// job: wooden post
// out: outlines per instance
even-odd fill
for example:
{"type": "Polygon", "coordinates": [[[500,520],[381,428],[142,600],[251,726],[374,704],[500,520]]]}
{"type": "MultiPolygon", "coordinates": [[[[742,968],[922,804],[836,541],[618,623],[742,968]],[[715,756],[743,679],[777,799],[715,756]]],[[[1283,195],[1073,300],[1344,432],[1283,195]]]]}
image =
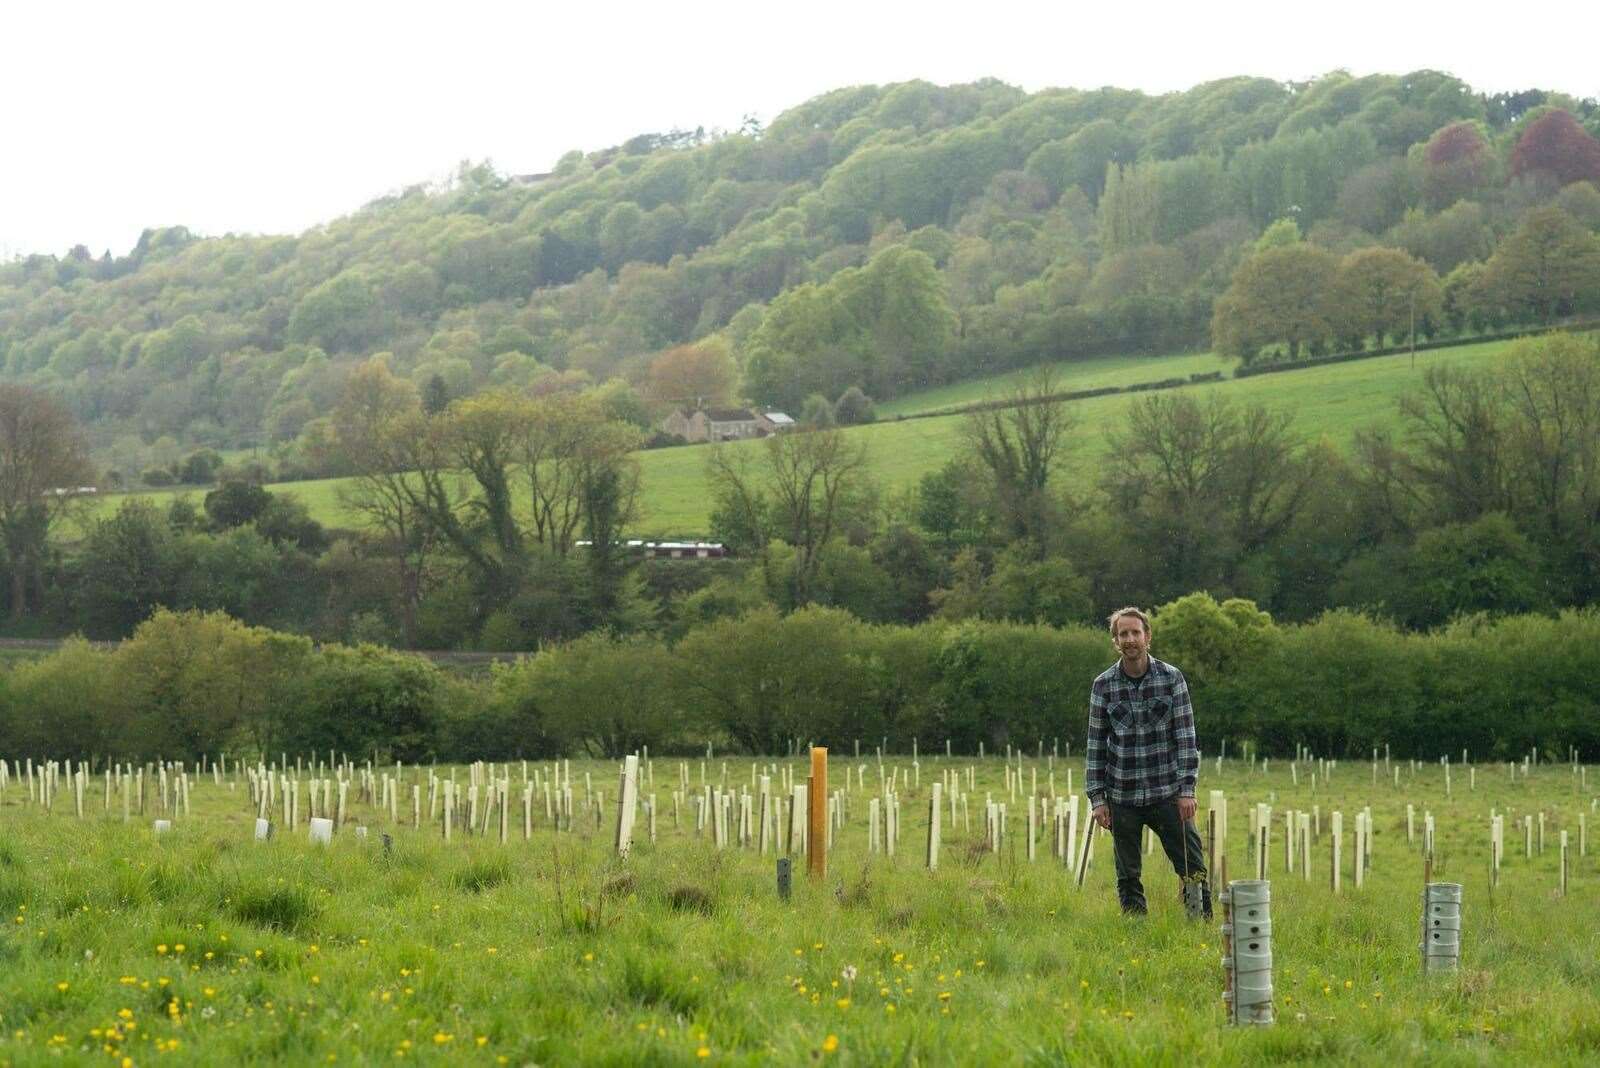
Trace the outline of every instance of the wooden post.
{"type": "Polygon", "coordinates": [[[1026,798],[1028,811],[1027,820],[1027,859],[1031,862],[1036,859],[1037,806],[1038,798],[1031,794],[1026,798]]]}
{"type": "Polygon", "coordinates": [[[1085,822],[1085,827],[1082,844],[1077,859],[1077,867],[1075,881],[1078,888],[1082,887],[1087,873],[1090,857],[1090,849],[1096,829],[1098,825],[1091,815],[1085,822]]]}
{"type": "MultiPolygon", "coordinates": [[[[1206,861],[1208,875],[1214,882],[1216,878],[1217,866],[1217,810],[1214,805],[1207,810],[1206,861]]],[[[1213,791],[1213,802],[1217,792],[1213,791]]]]}
{"type": "Polygon", "coordinates": [[[759,780],[759,822],[757,835],[758,843],[758,854],[765,855],[772,847],[773,821],[771,779],[770,775],[760,775],[759,780]]]}
{"type": "MultiPolygon", "coordinates": [[[[1077,796],[1073,795],[1068,797],[1065,830],[1065,847],[1063,853],[1063,864],[1075,874],[1078,864],[1079,837],[1078,832],[1078,812],[1079,806],[1077,796]]],[[[1092,813],[1089,818],[1092,822],[1092,813]]]]}
{"type": "Polygon", "coordinates": [[[825,878],[827,873],[827,760],[828,752],[825,747],[812,747],[811,752],[811,772],[807,791],[808,813],[808,873],[814,878],[825,878]]]}

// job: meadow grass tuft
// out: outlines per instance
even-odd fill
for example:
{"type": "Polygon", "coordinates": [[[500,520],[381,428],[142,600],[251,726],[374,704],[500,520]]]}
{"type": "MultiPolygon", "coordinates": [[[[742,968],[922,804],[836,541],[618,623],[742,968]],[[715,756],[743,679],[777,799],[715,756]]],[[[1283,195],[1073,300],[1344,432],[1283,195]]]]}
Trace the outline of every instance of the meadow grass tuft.
{"type": "Polygon", "coordinates": [[[293,934],[307,929],[318,914],[319,907],[311,891],[300,885],[274,885],[257,881],[236,885],[231,888],[224,900],[227,913],[237,920],[265,929],[293,934]]]}
{"type": "Polygon", "coordinates": [[[513,878],[510,862],[504,857],[474,859],[450,874],[450,886],[467,893],[478,894],[510,882],[513,878]]]}

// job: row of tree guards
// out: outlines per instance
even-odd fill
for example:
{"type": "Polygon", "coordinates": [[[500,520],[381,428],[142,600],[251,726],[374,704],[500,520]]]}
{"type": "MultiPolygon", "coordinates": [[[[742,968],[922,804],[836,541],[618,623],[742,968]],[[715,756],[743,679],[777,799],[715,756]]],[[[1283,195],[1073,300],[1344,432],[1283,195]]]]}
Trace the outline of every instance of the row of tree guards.
{"type": "MultiPolygon", "coordinates": [[[[694,829],[725,849],[736,836],[740,847],[806,853],[808,869],[822,876],[836,831],[842,830],[855,793],[868,791],[867,764],[846,768],[844,789],[829,789],[827,749],[811,751],[810,777],[800,784],[786,765],[752,763],[750,789],[732,790],[724,760],[720,782],[712,785],[701,762],[699,791],[690,788],[689,762],[679,762],[678,789],[671,791],[673,825],[681,827],[683,806],[694,808],[694,829]]],[[[303,818],[329,821],[335,830],[347,822],[352,787],[359,802],[377,807],[399,826],[405,765],[396,763],[392,774],[345,760],[335,763],[330,752],[327,765],[318,758],[287,764],[243,766],[223,755],[196,770],[235,790],[242,771],[258,820],[276,816],[292,832],[303,818]]],[[[1021,751],[1006,750],[1004,801],[986,792],[982,814],[986,844],[996,854],[1007,839],[1008,803],[1026,805],[1027,859],[1036,859],[1041,829],[1053,825],[1052,852],[1081,883],[1093,856],[1094,827],[1073,787],[1073,770],[1064,768],[1066,794],[1057,793],[1054,752],[1049,756],[1043,785],[1036,766],[1025,779],[1021,751]]],[[[446,841],[460,833],[508,839],[514,798],[509,765],[470,764],[465,786],[431,768],[412,767],[408,816],[417,830],[427,821],[439,827],[446,841]]],[[[187,817],[192,783],[183,762],[137,765],[117,763],[102,770],[103,806],[109,815],[118,796],[124,821],[154,805],[163,818],[187,817]]],[[[15,781],[26,783],[25,800],[54,812],[57,795],[66,788],[81,818],[90,779],[89,764],[26,760],[0,763],[0,799],[15,781]]],[[[579,813],[570,762],[557,760],[545,770],[522,761],[521,820],[524,838],[532,836],[536,797],[541,796],[545,822],[558,830],[571,830],[579,813]]],[[[897,854],[900,834],[900,790],[920,788],[921,762],[914,756],[909,770],[886,766],[878,751],[878,796],[868,801],[868,852],[897,854]]],[[[929,870],[938,867],[944,819],[971,831],[971,793],[976,790],[975,767],[943,769],[930,790],[925,860],[929,870]]],[[[619,781],[616,844],[619,853],[631,846],[635,822],[643,815],[652,841],[656,836],[657,794],[640,788],[654,785],[654,766],[645,750],[624,760],[619,781]]],[[[1312,879],[1312,842],[1322,837],[1322,806],[1313,804],[1309,812],[1290,809],[1282,815],[1285,870],[1312,879]]],[[[1254,804],[1245,848],[1258,880],[1266,879],[1274,816],[1271,803],[1254,804]]],[[[1227,801],[1221,790],[1210,792],[1205,836],[1209,871],[1218,872],[1222,841],[1227,841],[1227,801]]],[[[1369,805],[1356,813],[1352,871],[1357,888],[1363,885],[1372,865],[1373,820],[1369,805]]],[[[1303,764],[1312,793],[1334,775],[1339,763],[1300,751],[1290,765],[1291,781],[1298,785],[1303,764]]],[[[1344,866],[1343,814],[1331,812],[1329,883],[1339,894],[1344,866]]],[[[1545,852],[1547,817],[1543,810],[1520,815],[1526,857],[1545,852]]],[[[1506,813],[1491,809],[1489,829],[1491,887],[1504,861],[1506,813]]],[[[599,823],[604,819],[605,797],[584,772],[581,810],[599,823]]],[[[1538,764],[1536,751],[1505,766],[1512,782],[1525,781],[1538,764]]],[[[1435,854],[1435,816],[1424,809],[1419,831],[1424,855],[1435,854]]],[[[1569,867],[1569,831],[1560,830],[1560,891],[1565,894],[1569,867]]],[[[1415,847],[1419,830],[1415,804],[1406,804],[1406,841],[1415,847]]],[[[1577,856],[1587,856],[1587,813],[1577,814],[1577,856]]],[[[1587,770],[1570,750],[1574,791],[1585,791],[1587,770]]],[[[1250,767],[1265,773],[1269,763],[1247,754],[1250,767]]],[[[1450,760],[1443,758],[1448,801],[1450,760]]],[[[1146,852],[1154,851],[1154,836],[1146,831],[1146,852]]],[[[1423,764],[1408,761],[1413,778],[1423,764]]],[[[1379,760],[1373,749],[1374,782],[1379,760]]]]}
{"type": "MultiPolygon", "coordinates": [[[[681,762],[672,808],[678,822],[684,800],[693,800],[696,831],[725,849],[736,832],[740,847],[805,854],[808,875],[819,880],[827,876],[829,851],[846,815],[852,768],[846,766],[844,790],[830,789],[828,749],[812,747],[805,783],[796,782],[789,767],[751,765],[752,792],[726,791],[727,763],[718,786],[709,782],[702,762],[700,791],[691,791],[687,762],[681,762]]],[[[1274,1021],[1271,895],[1268,873],[1274,815],[1271,803],[1258,802],[1249,809],[1248,858],[1255,878],[1227,880],[1227,797],[1212,789],[1206,815],[1208,868],[1221,880],[1223,997],[1231,1023],[1260,1026],[1274,1021]]],[[[345,761],[328,763],[244,767],[258,841],[274,837],[270,814],[297,828],[304,794],[309,840],[327,845],[349,818],[350,794],[401,824],[399,801],[405,766],[397,764],[392,775],[345,761]]],[[[508,840],[512,795],[509,765],[468,765],[466,785],[416,766],[410,790],[411,821],[420,830],[425,810],[448,842],[456,832],[508,840]]],[[[1419,946],[1422,968],[1428,975],[1455,971],[1461,954],[1462,885],[1433,880],[1437,833],[1434,814],[1406,803],[1407,845],[1419,847],[1424,864],[1419,946]]],[[[1047,771],[1048,797],[1039,795],[1037,768],[1026,787],[1008,752],[1005,773],[1006,795],[1026,794],[1028,859],[1033,861],[1042,816],[1055,817],[1054,852],[1081,887],[1093,856],[1095,825],[1086,815],[1078,829],[1079,798],[1055,795],[1053,759],[1047,771]]],[[[103,807],[108,815],[118,794],[124,820],[146,811],[146,794],[163,815],[153,821],[154,833],[164,835],[189,814],[190,778],[182,763],[137,766],[117,764],[103,770],[103,807]]],[[[532,837],[535,793],[542,793],[545,819],[556,830],[572,830],[577,813],[570,761],[554,761],[547,770],[522,763],[521,820],[524,837],[532,837]]],[[[612,847],[618,855],[628,856],[641,813],[653,841],[656,835],[656,793],[643,796],[641,786],[655,784],[647,749],[621,761],[612,847]]],[[[88,772],[83,762],[0,763],[0,799],[15,779],[28,783],[27,801],[53,812],[56,795],[65,787],[83,818],[88,772]]],[[[929,791],[925,866],[937,869],[943,820],[961,814],[970,832],[968,793],[976,788],[975,767],[943,769],[929,791]]],[[[879,756],[878,795],[868,800],[868,851],[894,854],[899,833],[901,768],[887,769],[879,756]]],[[[1312,841],[1322,834],[1322,811],[1315,804],[1309,812],[1290,809],[1282,814],[1285,872],[1312,878],[1312,841]]],[[[1355,813],[1353,872],[1359,888],[1372,866],[1373,816],[1369,806],[1355,813]]],[[[985,798],[985,845],[996,853],[1005,839],[1007,804],[985,798]]],[[[1329,813],[1330,889],[1341,892],[1343,813],[1329,813]]],[[[1531,859],[1545,850],[1546,813],[1521,814],[1525,856],[1531,859]]],[[[1491,891],[1504,858],[1505,813],[1491,809],[1489,832],[1491,891]]],[[[1302,752],[1291,766],[1291,780],[1298,783],[1298,764],[1308,762],[1313,783],[1330,781],[1338,762],[1315,761],[1302,752]]],[[[583,806],[600,826],[605,812],[604,796],[583,773],[583,806]]],[[[241,766],[229,777],[224,757],[209,767],[215,783],[236,790],[241,766]]],[[[1567,830],[1560,830],[1560,893],[1566,894],[1569,867],[1567,830]]],[[[1587,814],[1578,812],[1578,856],[1587,854],[1587,814]]],[[[1536,761],[1507,764],[1511,780],[1525,779],[1536,761]]],[[[789,859],[779,857],[779,893],[788,898],[789,859]]],[[[1185,906],[1191,918],[1200,916],[1200,897],[1185,886],[1185,906]]],[[[855,767],[855,791],[867,791],[866,764],[855,767]]],[[[920,784],[920,764],[914,761],[906,786],[920,784]]],[[[1154,837],[1146,830],[1145,850],[1154,851],[1154,837]]],[[[357,825],[354,837],[367,839],[367,826],[357,825]]],[[[1585,784],[1585,769],[1574,766],[1577,782],[1585,784]]]]}

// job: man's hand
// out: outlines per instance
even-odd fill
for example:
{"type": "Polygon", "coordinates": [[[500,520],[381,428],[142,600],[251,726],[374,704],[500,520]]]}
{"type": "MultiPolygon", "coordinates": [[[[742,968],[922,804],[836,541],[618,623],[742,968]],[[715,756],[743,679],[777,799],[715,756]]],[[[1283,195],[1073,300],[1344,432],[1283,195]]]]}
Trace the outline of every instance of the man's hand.
{"type": "Polygon", "coordinates": [[[1111,816],[1108,806],[1102,804],[1094,808],[1092,812],[1092,818],[1102,829],[1111,830],[1111,816]]]}
{"type": "Polygon", "coordinates": [[[1187,823],[1195,817],[1197,809],[1197,798],[1187,796],[1178,798],[1178,807],[1181,823],[1187,823]]]}

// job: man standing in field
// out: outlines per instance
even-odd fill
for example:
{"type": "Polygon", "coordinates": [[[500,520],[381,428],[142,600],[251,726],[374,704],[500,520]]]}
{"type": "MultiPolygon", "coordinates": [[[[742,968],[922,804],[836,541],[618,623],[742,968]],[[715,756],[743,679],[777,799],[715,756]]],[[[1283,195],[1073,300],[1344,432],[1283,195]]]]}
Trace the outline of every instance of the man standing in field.
{"type": "Polygon", "coordinates": [[[1212,914],[1201,840],[1194,824],[1199,753],[1187,680],[1177,668],[1149,655],[1151,631],[1148,615],[1136,607],[1126,607],[1109,616],[1109,627],[1119,660],[1095,679],[1091,688],[1086,755],[1086,791],[1098,826],[1112,831],[1119,898],[1124,913],[1142,915],[1148,910],[1141,880],[1141,834],[1146,825],[1153,830],[1180,878],[1200,886],[1204,916],[1212,914]]]}

